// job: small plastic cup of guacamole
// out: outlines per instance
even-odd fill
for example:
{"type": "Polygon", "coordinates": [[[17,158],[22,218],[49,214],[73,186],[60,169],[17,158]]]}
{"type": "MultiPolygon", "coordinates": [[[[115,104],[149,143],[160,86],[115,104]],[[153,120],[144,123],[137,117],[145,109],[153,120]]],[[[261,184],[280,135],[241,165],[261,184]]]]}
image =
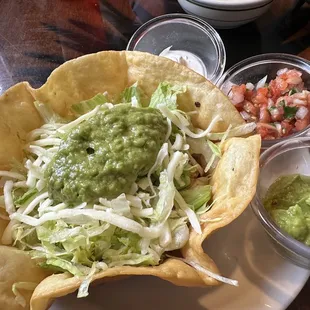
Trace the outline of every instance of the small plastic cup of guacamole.
{"type": "Polygon", "coordinates": [[[260,158],[260,173],[258,181],[256,194],[251,204],[252,209],[267,233],[270,237],[276,251],[282,256],[299,266],[310,270],[310,214],[307,213],[310,208],[307,204],[310,200],[306,200],[310,197],[310,138],[297,138],[275,144],[263,153],[260,158]]]}

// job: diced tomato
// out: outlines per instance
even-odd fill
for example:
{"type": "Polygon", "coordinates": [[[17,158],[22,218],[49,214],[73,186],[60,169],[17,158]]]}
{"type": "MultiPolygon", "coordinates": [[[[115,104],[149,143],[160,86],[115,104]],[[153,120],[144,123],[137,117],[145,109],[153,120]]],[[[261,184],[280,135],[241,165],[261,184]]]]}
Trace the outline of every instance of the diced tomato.
{"type": "Polygon", "coordinates": [[[272,131],[265,127],[260,126],[256,128],[256,132],[261,135],[262,140],[267,139],[267,137],[273,137],[273,139],[276,138],[277,134],[275,131],[272,131]]]}
{"type": "Polygon", "coordinates": [[[262,123],[270,123],[271,121],[271,117],[269,112],[266,106],[264,106],[260,108],[259,121],[262,123]]]}
{"type": "Polygon", "coordinates": [[[254,105],[249,101],[244,101],[243,109],[247,112],[251,114],[253,115],[251,116],[258,116],[259,108],[254,105]]]}
{"type": "Polygon", "coordinates": [[[302,82],[302,81],[301,77],[302,73],[294,69],[292,70],[287,71],[286,76],[286,82],[289,84],[297,85],[302,82]]]}
{"type": "Polygon", "coordinates": [[[267,105],[268,103],[268,96],[267,98],[268,93],[268,89],[266,88],[261,88],[257,90],[256,94],[253,98],[252,100],[254,104],[261,105],[267,105]]]}
{"type": "Polygon", "coordinates": [[[291,134],[294,127],[290,122],[284,120],[284,121],[281,122],[281,135],[283,136],[287,136],[291,134]]]}
{"type": "Polygon", "coordinates": [[[284,110],[282,106],[277,106],[279,107],[274,107],[272,108],[270,114],[271,112],[271,120],[275,122],[282,121],[284,117],[284,110]]]}
{"type": "Polygon", "coordinates": [[[278,77],[274,80],[270,81],[269,86],[271,94],[273,100],[276,101],[277,97],[278,97],[287,89],[288,85],[288,83],[284,80],[278,77]]]}
{"type": "Polygon", "coordinates": [[[268,94],[268,88],[266,87],[261,87],[263,88],[259,88],[257,91],[257,94],[259,94],[263,96],[267,96],[268,94]]]}
{"type": "Polygon", "coordinates": [[[289,135],[296,131],[298,131],[310,126],[310,112],[306,113],[310,108],[310,92],[304,89],[304,83],[301,78],[302,73],[296,70],[283,69],[281,74],[269,82],[268,87],[262,87],[258,89],[246,90],[246,84],[237,85],[232,87],[230,98],[239,112],[247,112],[241,113],[243,118],[248,122],[257,121],[257,132],[261,135],[262,139],[274,139],[289,135]]]}
{"type": "Polygon", "coordinates": [[[245,95],[244,95],[246,100],[251,101],[254,93],[253,90],[246,90],[245,95]]]}
{"type": "Polygon", "coordinates": [[[232,86],[231,93],[230,92],[229,96],[232,102],[235,106],[243,102],[244,100],[244,95],[246,91],[246,87],[245,84],[243,84],[239,86],[237,85],[232,86]]]}
{"type": "Polygon", "coordinates": [[[271,80],[269,84],[269,87],[273,101],[276,101],[277,99],[281,94],[280,90],[277,87],[275,80],[271,80]]]}
{"type": "Polygon", "coordinates": [[[280,78],[286,80],[287,78],[287,72],[283,73],[280,75],[279,76],[280,78]]]}
{"type": "Polygon", "coordinates": [[[232,92],[235,93],[240,93],[245,94],[246,90],[246,85],[244,84],[240,84],[242,85],[236,85],[232,86],[232,92]]]}
{"type": "Polygon", "coordinates": [[[304,129],[308,126],[310,122],[309,121],[309,116],[307,117],[303,118],[305,119],[298,120],[296,121],[295,126],[296,130],[299,131],[304,129]]]}
{"type": "Polygon", "coordinates": [[[282,92],[286,90],[288,86],[288,83],[284,80],[280,78],[276,78],[275,80],[276,82],[277,88],[282,92]]]}

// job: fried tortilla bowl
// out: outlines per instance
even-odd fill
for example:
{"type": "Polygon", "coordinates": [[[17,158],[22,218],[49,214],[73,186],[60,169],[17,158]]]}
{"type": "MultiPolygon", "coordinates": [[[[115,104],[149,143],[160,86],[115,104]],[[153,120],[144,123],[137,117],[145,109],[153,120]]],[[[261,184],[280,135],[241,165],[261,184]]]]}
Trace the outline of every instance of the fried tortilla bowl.
{"type": "MultiPolygon", "coordinates": [[[[25,81],[14,86],[0,97],[0,169],[9,171],[11,158],[22,161],[23,155],[22,149],[28,132],[41,126],[43,122],[34,106],[34,101],[38,100],[51,106],[54,111],[64,117],[69,116],[72,104],[88,99],[99,93],[107,92],[113,98],[117,98],[123,90],[138,81],[140,87],[149,96],[154,92],[160,82],[165,81],[175,85],[186,86],[186,92],[178,97],[179,108],[184,111],[199,111],[193,118],[193,125],[204,130],[217,114],[222,119],[213,127],[213,132],[224,132],[231,124],[233,128],[244,123],[238,112],[223,93],[204,78],[187,68],[167,59],[140,52],[120,52],[108,51],[81,57],[67,62],[55,70],[41,88],[35,90],[25,81]],[[200,107],[195,106],[195,102],[200,102],[200,107]]],[[[229,224],[241,214],[250,202],[255,192],[259,168],[260,138],[258,135],[245,138],[228,138],[222,146],[222,155],[211,177],[214,204],[211,210],[203,214],[209,221],[201,224],[202,234],[200,235],[191,229],[188,243],[181,251],[184,258],[197,263],[201,266],[215,273],[220,274],[214,262],[202,249],[202,242],[214,231],[229,224]],[[211,221],[219,217],[222,221],[211,221]]],[[[10,246],[0,245],[0,309],[25,309],[17,302],[11,286],[17,282],[31,282],[38,283],[32,294],[25,290],[25,294],[27,302],[26,309],[40,310],[47,309],[54,299],[76,291],[82,280],[67,273],[53,274],[35,265],[34,261],[22,251],[10,246]]],[[[173,258],[168,258],[158,266],[142,267],[126,266],[110,268],[94,275],[92,281],[103,281],[109,278],[130,275],[152,275],[181,286],[211,286],[219,284],[215,279],[193,268],[184,262],[173,258]]],[[[9,221],[0,218],[0,232],[1,236],[9,221]]]]}

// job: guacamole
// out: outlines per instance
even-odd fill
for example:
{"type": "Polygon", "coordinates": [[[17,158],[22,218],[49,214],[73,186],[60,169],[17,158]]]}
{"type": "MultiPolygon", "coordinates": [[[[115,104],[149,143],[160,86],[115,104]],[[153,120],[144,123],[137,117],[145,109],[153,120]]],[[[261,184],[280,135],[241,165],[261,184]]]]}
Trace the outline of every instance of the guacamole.
{"type": "Polygon", "coordinates": [[[168,126],[166,120],[158,110],[153,108],[136,108],[124,103],[98,113],[72,130],[62,142],[57,153],[51,162],[47,170],[49,196],[57,203],[64,202],[70,204],[74,204],[82,202],[96,202],[100,196],[110,199],[116,197],[122,193],[127,193],[138,176],[146,175],[155,162],[158,153],[166,137],[168,126]]]}
{"type": "Polygon", "coordinates": [[[310,177],[296,174],[293,175],[281,176],[270,186],[264,199],[264,206],[278,226],[298,241],[302,242],[309,246],[310,246],[310,177]]]}

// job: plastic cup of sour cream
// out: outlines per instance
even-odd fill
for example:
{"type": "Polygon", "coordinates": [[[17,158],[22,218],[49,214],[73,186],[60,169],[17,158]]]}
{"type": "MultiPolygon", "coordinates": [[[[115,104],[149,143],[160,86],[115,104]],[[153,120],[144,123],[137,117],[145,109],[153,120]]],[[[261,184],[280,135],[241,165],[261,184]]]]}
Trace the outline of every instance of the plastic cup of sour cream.
{"type": "Polygon", "coordinates": [[[167,14],[152,19],[141,26],[132,36],[127,46],[127,50],[147,52],[160,56],[168,58],[183,65],[205,77],[210,81],[215,84],[221,76],[224,70],[226,62],[226,54],[224,45],[221,38],[214,28],[202,19],[186,14],[167,14]]]}

